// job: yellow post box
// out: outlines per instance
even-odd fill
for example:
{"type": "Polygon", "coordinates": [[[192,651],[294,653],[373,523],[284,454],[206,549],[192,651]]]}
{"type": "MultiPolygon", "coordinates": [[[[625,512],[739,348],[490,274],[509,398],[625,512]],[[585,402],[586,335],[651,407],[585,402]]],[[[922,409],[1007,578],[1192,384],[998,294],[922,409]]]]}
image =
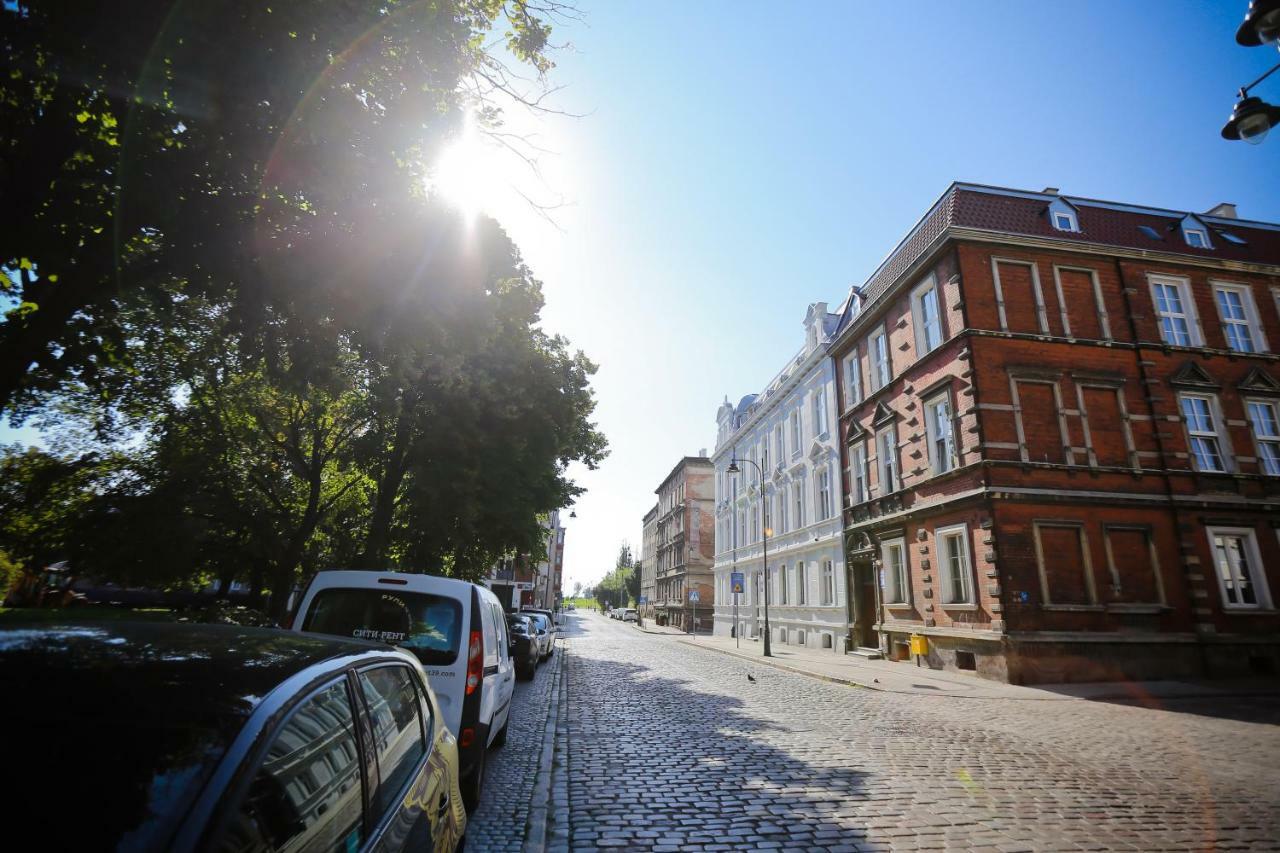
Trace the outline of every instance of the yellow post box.
{"type": "Polygon", "coordinates": [[[912,635],[910,638],[910,651],[913,656],[928,654],[928,641],[926,636],[920,635],[912,635]]]}

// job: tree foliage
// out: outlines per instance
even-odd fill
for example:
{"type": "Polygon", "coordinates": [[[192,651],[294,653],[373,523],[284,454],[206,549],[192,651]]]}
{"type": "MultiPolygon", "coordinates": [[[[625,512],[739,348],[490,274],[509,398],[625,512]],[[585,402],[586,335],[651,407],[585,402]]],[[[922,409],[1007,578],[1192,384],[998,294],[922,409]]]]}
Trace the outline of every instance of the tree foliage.
{"type": "Polygon", "coordinates": [[[58,454],[6,450],[2,464],[19,476],[7,488],[29,516],[0,527],[0,544],[18,561],[74,558],[85,571],[145,584],[247,579],[255,591],[273,590],[273,610],[301,574],[328,565],[478,575],[501,553],[534,550],[541,542],[538,515],[565,505],[581,491],[566,475],[570,463],[599,464],[606,444],[592,423],[591,361],[540,327],[541,287],[497,222],[468,223],[427,192],[428,165],[470,109],[492,126],[501,115],[483,96],[506,87],[504,65],[485,48],[487,33],[504,26],[510,53],[545,74],[552,7],[494,0],[272,2],[263,4],[29,0],[0,12],[0,117],[7,129],[0,141],[0,296],[9,306],[0,327],[0,413],[68,438],[58,454]]]}

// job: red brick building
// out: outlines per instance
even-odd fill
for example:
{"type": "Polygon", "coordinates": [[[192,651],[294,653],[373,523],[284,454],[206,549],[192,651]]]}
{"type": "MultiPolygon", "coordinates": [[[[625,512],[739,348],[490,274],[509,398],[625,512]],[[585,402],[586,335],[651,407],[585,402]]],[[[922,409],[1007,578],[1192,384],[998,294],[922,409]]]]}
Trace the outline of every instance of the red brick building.
{"type": "Polygon", "coordinates": [[[715,524],[714,501],[714,469],[709,458],[702,454],[681,458],[654,493],[658,496],[654,547],[656,619],[662,624],[677,626],[687,631],[711,631],[714,614],[714,584],[713,573],[715,524]]]}
{"type": "Polygon", "coordinates": [[[1018,683],[1276,672],[1280,654],[1280,326],[1280,226],[1238,219],[1230,204],[1199,214],[965,184],[953,184],[866,282],[850,305],[833,348],[840,393],[852,645],[880,647],[895,659],[906,659],[912,633],[928,637],[927,663],[1018,683]]]}

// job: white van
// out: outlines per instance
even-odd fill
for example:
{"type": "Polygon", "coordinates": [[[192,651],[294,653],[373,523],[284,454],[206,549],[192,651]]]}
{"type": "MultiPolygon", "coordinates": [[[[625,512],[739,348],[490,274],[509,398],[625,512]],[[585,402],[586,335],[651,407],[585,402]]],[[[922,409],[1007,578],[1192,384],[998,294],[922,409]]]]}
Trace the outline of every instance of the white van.
{"type": "Polygon", "coordinates": [[[505,614],[497,598],[485,587],[454,579],[425,575],[369,571],[326,571],[316,574],[301,601],[293,623],[293,630],[386,642],[412,652],[421,662],[440,704],[445,723],[457,738],[463,798],[470,812],[478,802],[483,784],[487,748],[505,743],[515,677],[505,614]]]}

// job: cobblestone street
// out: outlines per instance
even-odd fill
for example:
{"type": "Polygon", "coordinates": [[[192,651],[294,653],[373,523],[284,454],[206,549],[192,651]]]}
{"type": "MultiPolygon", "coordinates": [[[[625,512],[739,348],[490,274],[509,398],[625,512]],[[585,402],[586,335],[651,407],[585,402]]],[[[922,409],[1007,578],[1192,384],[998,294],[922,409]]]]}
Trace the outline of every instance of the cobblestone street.
{"type": "MultiPolygon", "coordinates": [[[[1187,710],[1162,710],[1096,702],[1043,702],[906,697],[833,684],[690,647],[674,637],[652,636],[597,615],[571,617],[564,653],[567,717],[567,801],[552,812],[548,833],[554,850],[556,825],[568,822],[567,845],[573,849],[725,850],[746,847],[820,850],[933,849],[1049,850],[1280,849],[1280,794],[1275,768],[1280,762],[1280,716],[1272,705],[1243,700],[1236,718],[1207,716],[1203,703],[1189,702],[1187,710]]],[[[514,750],[495,761],[491,783],[497,783],[514,750]]]]}

